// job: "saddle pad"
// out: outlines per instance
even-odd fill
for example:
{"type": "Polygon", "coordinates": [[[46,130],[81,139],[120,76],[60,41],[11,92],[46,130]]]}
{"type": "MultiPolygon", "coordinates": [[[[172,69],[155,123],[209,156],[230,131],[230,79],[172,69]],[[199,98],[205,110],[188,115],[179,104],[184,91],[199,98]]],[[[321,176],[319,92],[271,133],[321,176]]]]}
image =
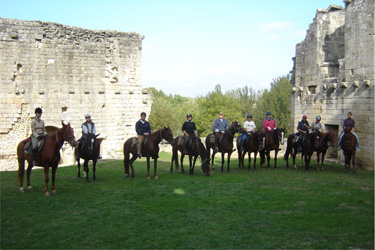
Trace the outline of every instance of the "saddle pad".
{"type": "Polygon", "coordinates": [[[136,137],[132,137],[132,146],[136,147],[134,146],[136,146],[138,142],[138,138],[136,137]]]}
{"type": "Polygon", "coordinates": [[[211,143],[214,143],[215,141],[215,135],[211,135],[210,140],[211,143]]]}
{"type": "Polygon", "coordinates": [[[185,137],[181,136],[178,136],[178,140],[177,144],[180,146],[182,146],[184,141],[183,138],[185,137]]]}

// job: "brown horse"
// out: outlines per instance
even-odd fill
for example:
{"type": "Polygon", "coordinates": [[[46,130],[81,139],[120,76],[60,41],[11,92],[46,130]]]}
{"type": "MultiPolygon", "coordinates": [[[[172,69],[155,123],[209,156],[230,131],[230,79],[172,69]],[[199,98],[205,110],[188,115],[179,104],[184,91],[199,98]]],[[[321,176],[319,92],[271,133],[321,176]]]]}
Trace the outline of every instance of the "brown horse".
{"type": "MultiPolygon", "coordinates": [[[[297,155],[299,151],[298,150],[299,145],[298,143],[294,141],[295,135],[296,137],[295,133],[291,134],[290,134],[287,139],[287,146],[283,159],[286,160],[286,167],[289,168],[289,155],[291,155],[293,160],[293,166],[296,170],[297,168],[295,163],[296,155],[297,155]]],[[[303,154],[301,154],[301,159],[300,164],[301,168],[303,164],[303,154]]]]}
{"type": "MultiPolygon", "coordinates": [[[[156,174],[157,165],[157,161],[160,148],[159,148],[158,144],[164,139],[171,143],[173,139],[173,133],[169,126],[168,126],[150,135],[145,138],[144,143],[142,147],[142,156],[147,157],[147,179],[150,180],[149,169],[150,171],[150,156],[154,161],[154,175],[155,179],[159,179],[156,174]]],[[[129,164],[132,171],[131,177],[135,176],[134,172],[133,163],[137,157],[137,147],[133,143],[133,138],[130,138],[125,142],[123,147],[124,157],[124,161],[125,177],[128,178],[129,176],[129,164]],[[132,158],[130,158],[130,153],[132,154],[132,158]]]]}
{"type": "MultiPolygon", "coordinates": [[[[248,171],[252,170],[251,169],[250,162],[251,164],[251,153],[254,153],[254,171],[256,171],[256,158],[258,151],[259,146],[259,142],[258,137],[260,132],[258,131],[254,133],[253,133],[247,137],[246,141],[244,145],[244,151],[242,152],[238,150],[239,168],[244,168],[244,158],[247,152],[248,154],[248,171]]],[[[241,149],[241,140],[237,138],[237,149],[241,149]]]]}
{"type": "Polygon", "coordinates": [[[321,135],[321,143],[319,151],[317,153],[317,171],[324,170],[323,164],[325,156],[329,146],[329,143],[334,144],[335,136],[334,132],[330,130],[329,132],[323,133],[321,135]],[[320,155],[321,157],[321,164],[320,161],[320,155]],[[319,165],[320,162],[320,167],[319,165]]]}
{"type": "Polygon", "coordinates": [[[319,154],[321,153],[321,133],[317,133],[314,132],[306,134],[306,137],[302,145],[304,158],[305,164],[305,172],[309,172],[309,169],[311,157],[314,151],[316,151],[318,155],[319,154]]]}
{"type": "Polygon", "coordinates": [[[277,155],[279,150],[279,146],[284,144],[284,135],[285,133],[283,128],[278,128],[268,133],[266,133],[265,138],[265,144],[264,148],[260,151],[261,163],[261,168],[265,161],[265,156],[267,156],[267,163],[268,171],[270,168],[270,163],[269,165],[270,159],[270,152],[274,150],[275,152],[275,159],[274,168],[277,169],[277,155]]]}
{"type": "Polygon", "coordinates": [[[352,175],[356,174],[355,165],[356,144],[355,136],[350,132],[350,129],[346,129],[345,128],[344,133],[342,140],[342,148],[345,158],[345,169],[344,173],[347,173],[347,169],[350,169],[350,164],[352,161],[353,170],[352,175]]]}
{"type": "MultiPolygon", "coordinates": [[[[199,137],[193,137],[191,142],[189,146],[188,145],[189,167],[189,171],[190,175],[194,175],[194,169],[197,158],[200,156],[202,164],[202,166],[201,167],[205,175],[205,176],[209,176],[209,157],[208,153],[201,140],[199,137]]],[[[185,173],[183,166],[183,160],[185,155],[183,152],[184,151],[182,146],[178,145],[178,138],[180,137],[176,137],[172,142],[172,156],[170,172],[173,173],[173,163],[175,163],[176,167],[177,170],[178,168],[178,151],[180,151],[181,153],[180,164],[181,162],[181,173],[185,173]]]]}
{"type": "MultiPolygon", "coordinates": [[[[235,133],[240,131],[241,127],[240,123],[236,121],[234,121],[226,131],[225,131],[219,144],[219,152],[221,152],[222,164],[221,168],[221,172],[224,173],[224,156],[226,152],[228,154],[228,158],[227,165],[228,173],[230,173],[230,158],[233,151],[233,141],[234,135],[235,133]]],[[[210,141],[213,134],[209,134],[206,138],[205,143],[206,143],[206,147],[208,151],[208,155],[210,155],[210,151],[212,147],[213,150],[212,159],[211,165],[213,170],[214,168],[214,157],[216,153],[214,149],[215,148],[215,144],[210,141]]]]}
{"type": "MultiPolygon", "coordinates": [[[[49,198],[50,194],[48,191],[49,173],[49,168],[52,167],[52,195],[56,195],[55,182],[56,171],[60,160],[60,150],[64,143],[64,142],[68,142],[73,148],[76,144],[75,138],[74,136],[74,132],[69,123],[66,125],[62,122],[63,127],[59,129],[51,135],[46,137],[43,148],[40,153],[39,158],[40,166],[44,167],[45,181],[45,196],[49,198]]],[[[24,147],[25,139],[18,144],[17,151],[18,161],[19,165],[18,176],[20,191],[24,192],[23,184],[23,180],[25,168],[25,159],[28,163],[27,174],[27,185],[29,190],[32,190],[30,179],[31,171],[33,167],[33,162],[32,155],[25,152],[24,147]]]]}

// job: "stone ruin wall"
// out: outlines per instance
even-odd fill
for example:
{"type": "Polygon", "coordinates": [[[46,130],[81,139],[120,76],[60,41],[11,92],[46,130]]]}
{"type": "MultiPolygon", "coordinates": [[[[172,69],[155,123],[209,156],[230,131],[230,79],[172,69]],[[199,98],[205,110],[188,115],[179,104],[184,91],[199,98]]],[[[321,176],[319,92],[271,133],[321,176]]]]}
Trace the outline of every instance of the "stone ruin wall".
{"type": "MultiPolygon", "coordinates": [[[[28,21],[0,18],[0,75],[1,79],[0,106],[0,170],[17,170],[16,151],[17,144],[23,139],[30,135],[30,122],[34,115],[34,109],[40,106],[43,110],[43,119],[46,125],[61,128],[61,121],[70,122],[73,128],[77,139],[81,137],[81,124],[85,121],[84,115],[90,112],[100,138],[104,139],[101,145],[102,154],[103,158],[122,158],[122,147],[125,139],[136,135],[134,127],[141,111],[150,113],[153,96],[150,90],[141,86],[141,61],[142,41],[144,37],[136,33],[128,33],[112,31],[99,31],[83,29],[54,23],[37,21],[28,21]]],[[[63,164],[73,164],[72,149],[62,150],[63,164]]]]}
{"type": "MultiPolygon", "coordinates": [[[[292,96],[291,100],[292,116],[291,131],[296,131],[297,124],[302,118],[302,114],[307,114],[310,123],[314,121],[317,115],[322,115],[322,123],[326,125],[326,130],[333,129],[337,136],[342,130],[343,120],[347,118],[347,113],[351,111],[356,122],[356,127],[361,146],[361,151],[357,152],[356,163],[361,167],[374,170],[374,67],[374,48],[375,41],[374,22],[374,0],[345,0],[346,8],[332,5],[327,9],[318,9],[315,17],[307,32],[305,40],[297,44],[292,77],[292,96]]],[[[338,152],[335,148],[330,148],[328,155],[343,161],[344,157],[342,151],[338,152]]]]}

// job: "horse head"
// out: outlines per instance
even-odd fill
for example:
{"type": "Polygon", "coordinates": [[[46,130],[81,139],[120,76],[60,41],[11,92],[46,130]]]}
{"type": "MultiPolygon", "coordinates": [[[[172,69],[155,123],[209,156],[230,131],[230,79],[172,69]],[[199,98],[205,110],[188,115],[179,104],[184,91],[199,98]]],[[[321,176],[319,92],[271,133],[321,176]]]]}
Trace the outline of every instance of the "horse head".
{"type": "Polygon", "coordinates": [[[169,127],[164,127],[161,131],[161,138],[166,140],[170,143],[172,143],[173,139],[174,139],[173,134],[173,133],[170,127],[168,126],[169,127]]]}
{"type": "Polygon", "coordinates": [[[240,132],[242,128],[240,123],[236,121],[232,122],[232,123],[229,128],[231,131],[233,128],[234,133],[236,133],[240,132]]]}
{"type": "Polygon", "coordinates": [[[66,126],[63,121],[62,121],[64,141],[66,141],[73,147],[75,147],[77,144],[76,139],[75,141],[74,131],[69,122],[66,126]]]}
{"type": "Polygon", "coordinates": [[[284,138],[285,132],[283,128],[278,128],[276,129],[277,135],[278,137],[281,145],[285,144],[284,143],[284,138]]]}
{"type": "Polygon", "coordinates": [[[314,132],[311,134],[313,135],[314,147],[316,149],[320,148],[321,146],[321,134],[319,131],[318,133],[314,132]]]}

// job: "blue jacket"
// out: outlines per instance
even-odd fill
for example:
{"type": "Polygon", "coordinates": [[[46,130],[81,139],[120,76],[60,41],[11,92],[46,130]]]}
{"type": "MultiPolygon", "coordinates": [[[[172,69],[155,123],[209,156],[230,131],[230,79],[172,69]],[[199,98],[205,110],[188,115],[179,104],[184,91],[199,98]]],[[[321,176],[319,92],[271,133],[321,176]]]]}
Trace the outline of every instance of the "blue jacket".
{"type": "Polygon", "coordinates": [[[223,131],[224,131],[229,128],[229,124],[227,120],[223,118],[221,122],[219,117],[214,121],[213,128],[214,133],[217,128],[220,132],[223,131]]]}
{"type": "Polygon", "coordinates": [[[140,119],[136,124],[136,131],[138,135],[144,135],[144,133],[151,133],[151,128],[149,122],[145,121],[144,120],[144,124],[140,119]]]}

